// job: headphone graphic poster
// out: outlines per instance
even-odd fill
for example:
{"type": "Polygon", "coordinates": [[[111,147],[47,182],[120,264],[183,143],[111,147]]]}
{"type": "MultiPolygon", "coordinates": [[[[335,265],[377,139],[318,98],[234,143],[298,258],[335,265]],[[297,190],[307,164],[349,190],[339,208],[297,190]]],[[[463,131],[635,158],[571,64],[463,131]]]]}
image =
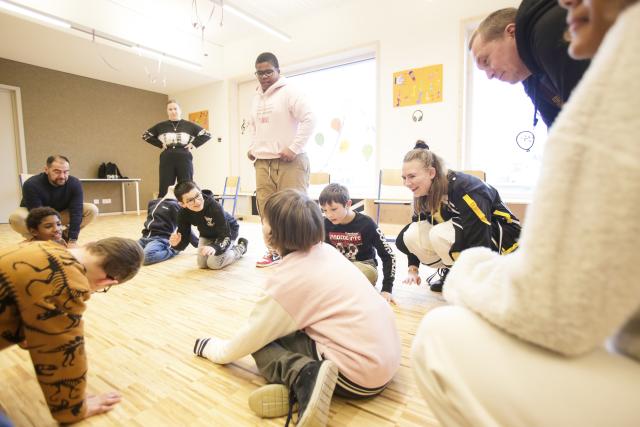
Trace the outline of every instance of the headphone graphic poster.
{"type": "Polygon", "coordinates": [[[421,122],[423,119],[423,115],[424,117],[422,110],[418,110],[420,109],[413,111],[412,118],[413,122],[421,122]]]}

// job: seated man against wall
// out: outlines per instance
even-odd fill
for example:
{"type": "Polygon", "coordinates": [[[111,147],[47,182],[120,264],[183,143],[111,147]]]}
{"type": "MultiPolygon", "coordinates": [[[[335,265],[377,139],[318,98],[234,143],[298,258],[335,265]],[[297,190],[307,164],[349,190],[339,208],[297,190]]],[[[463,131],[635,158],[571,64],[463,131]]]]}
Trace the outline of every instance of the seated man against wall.
{"type": "MultiPolygon", "coordinates": [[[[123,283],[135,276],[139,270],[143,259],[142,249],[134,240],[116,237],[112,237],[69,249],[54,242],[33,242],[13,245],[0,250],[0,350],[16,344],[29,351],[35,372],[47,404],[54,419],[61,423],[72,423],[109,410],[120,401],[120,394],[116,392],[93,395],[86,394],[87,376],[87,359],[84,344],[83,314],[85,310],[85,303],[93,292],[106,292],[111,286],[123,283]]],[[[3,380],[3,387],[11,386],[3,380]]]]}
{"type": "Polygon", "coordinates": [[[68,227],[62,237],[68,242],[69,247],[75,246],[81,229],[91,222],[98,215],[98,208],[93,204],[83,202],[83,191],[80,181],[75,177],[69,175],[70,169],[70,163],[67,157],[60,155],[54,155],[47,158],[44,172],[31,177],[24,182],[22,189],[23,197],[20,207],[10,215],[9,221],[12,228],[27,239],[32,237],[26,225],[26,218],[30,210],[44,205],[55,209],[61,214],[62,224],[68,227]]]}

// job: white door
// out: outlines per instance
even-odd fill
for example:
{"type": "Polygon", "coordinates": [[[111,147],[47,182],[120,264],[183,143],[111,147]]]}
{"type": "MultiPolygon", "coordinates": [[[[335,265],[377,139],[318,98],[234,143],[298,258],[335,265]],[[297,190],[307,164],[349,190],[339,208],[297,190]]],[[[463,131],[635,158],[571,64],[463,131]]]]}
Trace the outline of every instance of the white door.
{"type": "Polygon", "coordinates": [[[0,180],[3,184],[0,188],[0,223],[8,223],[9,216],[19,205],[21,198],[21,190],[19,181],[17,143],[15,105],[13,92],[0,87],[0,158],[5,160],[2,168],[0,168],[0,180]]]}

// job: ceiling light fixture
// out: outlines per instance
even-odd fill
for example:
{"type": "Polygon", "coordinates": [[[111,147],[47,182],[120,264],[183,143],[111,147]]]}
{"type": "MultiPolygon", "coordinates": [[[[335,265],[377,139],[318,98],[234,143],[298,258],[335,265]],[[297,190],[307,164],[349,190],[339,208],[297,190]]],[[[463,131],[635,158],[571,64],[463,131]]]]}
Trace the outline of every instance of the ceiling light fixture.
{"type": "MultiPolygon", "coordinates": [[[[291,38],[288,34],[276,29],[270,25],[246,12],[230,4],[226,1],[222,1],[222,6],[223,10],[233,14],[251,24],[277,37],[286,42],[290,42],[291,38]]],[[[210,0],[216,4],[220,4],[219,0],[210,0]]]]}
{"type": "Polygon", "coordinates": [[[52,25],[81,32],[91,36],[93,41],[100,39],[119,45],[126,48],[132,48],[141,56],[150,57],[165,62],[173,63],[175,65],[194,70],[201,70],[202,65],[195,62],[172,55],[150,48],[142,46],[130,41],[77,24],[65,21],[42,12],[5,0],[0,0],[0,8],[8,11],[52,25]]]}
{"type": "Polygon", "coordinates": [[[69,23],[49,15],[21,5],[16,4],[12,2],[5,0],[0,0],[0,8],[20,15],[40,21],[48,24],[53,25],[64,28],[71,28],[71,24],[69,23]]]}
{"type": "Polygon", "coordinates": [[[188,68],[195,70],[200,70],[202,67],[202,65],[191,61],[148,48],[138,45],[136,45],[131,47],[135,51],[141,56],[149,57],[156,60],[164,62],[164,61],[174,63],[183,67],[188,68]]]}

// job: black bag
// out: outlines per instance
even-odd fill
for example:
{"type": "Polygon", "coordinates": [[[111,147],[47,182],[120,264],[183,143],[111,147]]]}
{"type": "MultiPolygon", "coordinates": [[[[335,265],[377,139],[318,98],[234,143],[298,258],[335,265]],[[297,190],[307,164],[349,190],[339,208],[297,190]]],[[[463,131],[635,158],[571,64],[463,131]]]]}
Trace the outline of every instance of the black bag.
{"type": "Polygon", "coordinates": [[[118,167],[115,163],[109,162],[103,162],[99,167],[98,174],[98,178],[103,179],[117,179],[128,178],[123,176],[118,167]]]}

